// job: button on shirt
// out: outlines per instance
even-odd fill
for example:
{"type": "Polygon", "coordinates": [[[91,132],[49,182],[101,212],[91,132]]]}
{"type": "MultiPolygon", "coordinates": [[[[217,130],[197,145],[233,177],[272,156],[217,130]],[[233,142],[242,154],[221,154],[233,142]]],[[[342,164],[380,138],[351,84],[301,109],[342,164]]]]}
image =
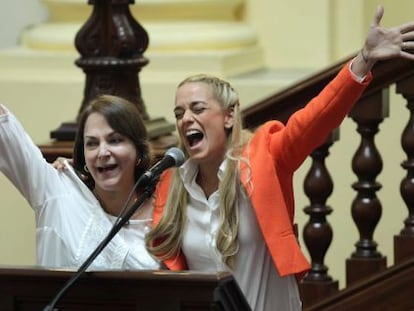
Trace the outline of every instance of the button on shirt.
{"type": "MultiPolygon", "coordinates": [[[[219,229],[219,192],[215,191],[208,199],[196,181],[198,166],[189,159],[180,169],[181,178],[189,195],[187,214],[188,218],[184,234],[182,247],[190,270],[214,272],[219,271],[227,271],[231,272],[253,310],[258,311],[276,310],[287,311],[301,310],[301,303],[296,281],[294,276],[280,277],[274,265],[257,222],[255,214],[250,202],[242,190],[239,202],[240,214],[240,224],[238,232],[239,238],[239,247],[235,269],[233,270],[222,262],[220,254],[216,246],[216,236],[219,229]]],[[[226,161],[220,166],[218,174],[219,180],[223,175],[226,161]]]]}

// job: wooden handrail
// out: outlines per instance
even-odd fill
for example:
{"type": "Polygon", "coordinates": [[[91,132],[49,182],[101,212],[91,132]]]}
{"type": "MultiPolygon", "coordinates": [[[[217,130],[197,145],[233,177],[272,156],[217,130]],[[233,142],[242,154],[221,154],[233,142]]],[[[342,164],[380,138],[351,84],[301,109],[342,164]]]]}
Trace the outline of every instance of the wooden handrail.
{"type": "Polygon", "coordinates": [[[391,267],[385,271],[368,278],[333,295],[308,308],[305,308],[304,311],[322,311],[361,310],[378,311],[382,310],[405,311],[414,309],[414,299],[405,299],[402,297],[410,297],[414,291],[414,258],[399,264],[391,267]]]}
{"type": "MultiPolygon", "coordinates": [[[[303,107],[326,86],[327,83],[333,79],[343,66],[355,56],[354,54],[314,74],[303,79],[298,82],[279,91],[257,102],[242,110],[244,125],[248,128],[254,128],[268,120],[277,119],[285,123],[292,113],[303,107]]],[[[414,62],[402,59],[397,60],[378,62],[373,69],[374,79],[364,93],[362,97],[367,96],[374,92],[398,81],[409,75],[414,74],[414,62]]]]}

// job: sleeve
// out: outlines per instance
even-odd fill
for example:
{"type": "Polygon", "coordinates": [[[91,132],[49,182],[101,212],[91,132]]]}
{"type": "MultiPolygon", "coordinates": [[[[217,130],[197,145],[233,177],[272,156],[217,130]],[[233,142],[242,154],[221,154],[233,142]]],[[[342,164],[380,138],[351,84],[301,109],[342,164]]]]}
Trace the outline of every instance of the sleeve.
{"type": "Polygon", "coordinates": [[[24,130],[22,126],[12,113],[6,110],[6,113],[0,115],[0,170],[20,192],[26,199],[32,207],[41,206],[48,198],[65,189],[59,177],[61,173],[54,169],[44,158],[40,150],[34,143],[24,130]]]}
{"type": "Polygon", "coordinates": [[[285,127],[276,131],[271,137],[270,145],[271,153],[277,156],[277,161],[281,161],[281,165],[288,166],[293,171],[297,169],[314,149],[323,144],[330,132],[339,126],[349,112],[360,97],[368,84],[373,79],[370,73],[362,83],[355,81],[349,69],[349,64],[346,64],[334,79],[315,97],[303,108],[294,113],[289,119],[285,127]]]}

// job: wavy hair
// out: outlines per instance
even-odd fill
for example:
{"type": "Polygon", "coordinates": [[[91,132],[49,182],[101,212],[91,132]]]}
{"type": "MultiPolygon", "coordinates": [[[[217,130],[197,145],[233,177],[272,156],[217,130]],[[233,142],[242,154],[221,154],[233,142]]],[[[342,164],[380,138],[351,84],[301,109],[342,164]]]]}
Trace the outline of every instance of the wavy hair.
{"type": "MultiPolygon", "coordinates": [[[[244,191],[239,178],[239,166],[242,148],[247,142],[250,136],[247,131],[243,130],[238,94],[228,82],[213,76],[202,74],[188,77],[179,84],[178,88],[188,83],[204,83],[211,87],[214,95],[224,111],[233,109],[233,127],[227,131],[227,143],[225,157],[227,164],[222,179],[219,183],[219,191],[220,195],[219,204],[219,231],[216,238],[216,245],[222,257],[222,261],[230,267],[234,267],[235,257],[239,247],[238,235],[239,221],[239,201],[240,191],[244,191]]],[[[176,256],[180,250],[183,236],[184,227],[186,223],[186,213],[188,196],[178,170],[175,169],[171,182],[167,203],[159,223],[147,235],[147,247],[149,252],[160,259],[166,259],[176,256]]]]}

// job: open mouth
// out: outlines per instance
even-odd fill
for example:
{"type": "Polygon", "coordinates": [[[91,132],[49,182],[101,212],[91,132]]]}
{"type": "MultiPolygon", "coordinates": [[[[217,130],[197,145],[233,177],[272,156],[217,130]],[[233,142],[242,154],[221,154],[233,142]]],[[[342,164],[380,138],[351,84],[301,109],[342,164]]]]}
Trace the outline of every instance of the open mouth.
{"type": "Polygon", "coordinates": [[[197,144],[203,139],[204,135],[203,133],[197,130],[189,130],[186,134],[186,138],[190,147],[191,147],[197,144]]]}
{"type": "Polygon", "coordinates": [[[105,166],[97,167],[98,172],[100,173],[104,173],[114,170],[117,166],[117,164],[114,164],[105,166]]]}

